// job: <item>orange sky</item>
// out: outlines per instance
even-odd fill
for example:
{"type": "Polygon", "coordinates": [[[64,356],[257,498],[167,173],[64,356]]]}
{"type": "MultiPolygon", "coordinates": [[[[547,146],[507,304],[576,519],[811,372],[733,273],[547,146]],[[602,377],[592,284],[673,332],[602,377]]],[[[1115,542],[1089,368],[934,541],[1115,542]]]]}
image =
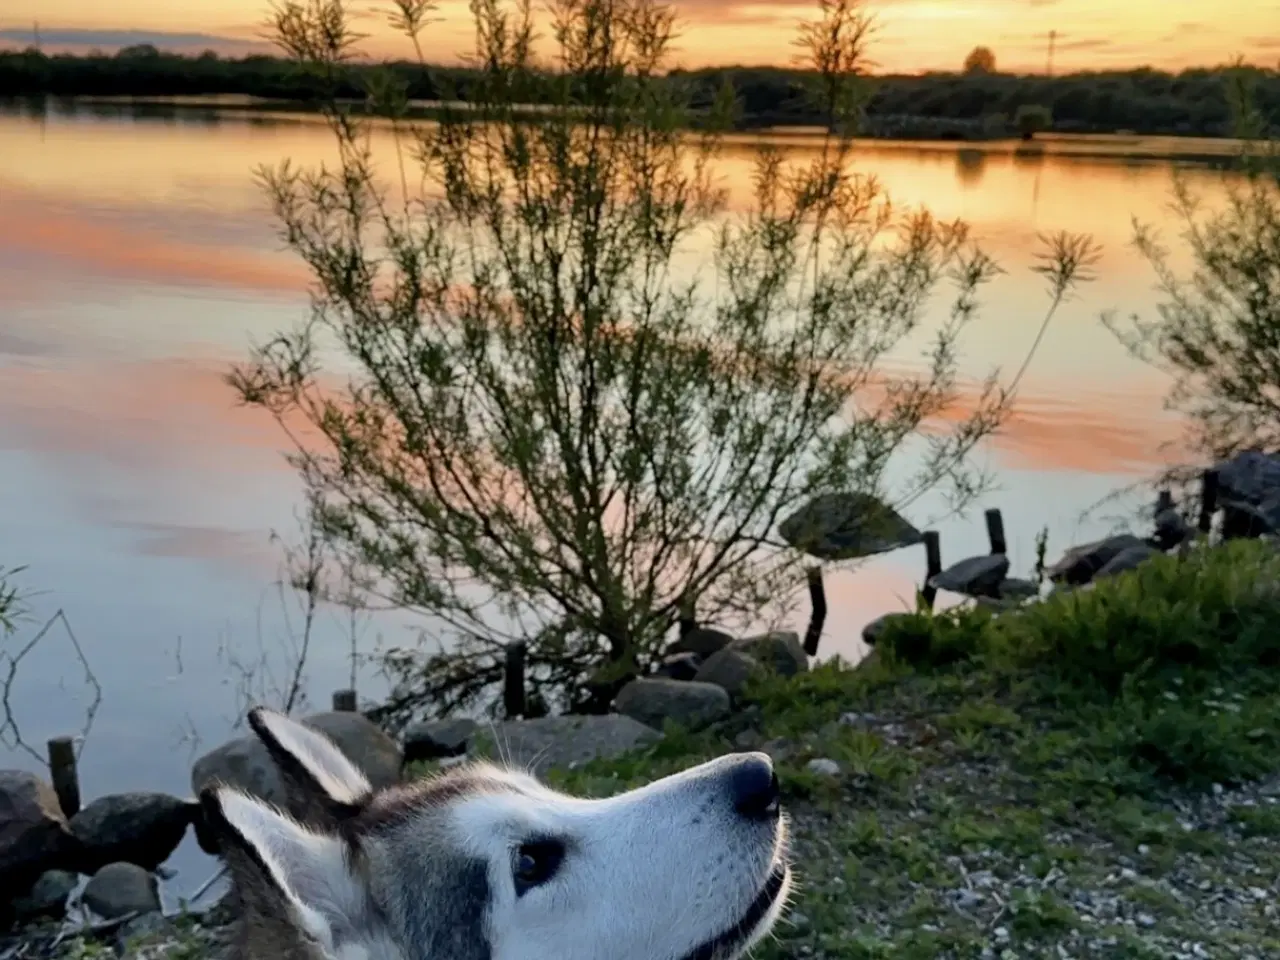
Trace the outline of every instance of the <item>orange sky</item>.
{"type": "MultiPolygon", "coordinates": [[[[980,43],[991,46],[1004,70],[1043,70],[1048,31],[1058,31],[1055,71],[1150,65],[1168,68],[1219,64],[1238,54],[1268,66],[1280,61],[1280,0],[1219,0],[1211,6],[1200,0],[946,0],[868,0],[882,25],[871,55],[882,71],[905,72],[958,68],[968,50],[980,43]]],[[[269,0],[87,0],[7,0],[0,8],[0,46],[27,45],[37,20],[46,48],[82,51],[94,46],[109,49],[131,42],[150,42],[173,49],[242,52],[252,43],[269,0]]],[[[785,63],[793,56],[790,42],[797,20],[813,11],[811,0],[755,3],[748,0],[677,0],[685,27],[676,58],[685,67],[714,63],[785,63]]],[[[440,63],[471,44],[466,0],[443,0],[439,22],[428,39],[428,56],[440,63]]],[[[366,18],[369,52],[378,56],[407,55],[407,51],[372,14],[366,18]]],[[[380,0],[351,0],[362,9],[386,9],[380,0]]]]}

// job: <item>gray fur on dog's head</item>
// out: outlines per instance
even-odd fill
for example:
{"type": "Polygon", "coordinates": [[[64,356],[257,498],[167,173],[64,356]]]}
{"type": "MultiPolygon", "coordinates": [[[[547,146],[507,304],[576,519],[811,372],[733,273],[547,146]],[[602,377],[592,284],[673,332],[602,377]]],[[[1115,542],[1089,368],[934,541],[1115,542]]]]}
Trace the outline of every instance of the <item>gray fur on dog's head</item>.
{"type": "Polygon", "coordinates": [[[785,855],[785,822],[776,809],[776,783],[766,757],[757,753],[722,758],[611,799],[585,800],[554,792],[523,773],[477,764],[416,783],[375,792],[357,768],[324,736],[278,714],[256,710],[251,721],[300,799],[290,809],[302,809],[305,823],[228,787],[210,788],[202,796],[208,822],[216,832],[245,912],[239,956],[259,960],[730,960],[766,934],[783,909],[791,881],[785,855]]]}

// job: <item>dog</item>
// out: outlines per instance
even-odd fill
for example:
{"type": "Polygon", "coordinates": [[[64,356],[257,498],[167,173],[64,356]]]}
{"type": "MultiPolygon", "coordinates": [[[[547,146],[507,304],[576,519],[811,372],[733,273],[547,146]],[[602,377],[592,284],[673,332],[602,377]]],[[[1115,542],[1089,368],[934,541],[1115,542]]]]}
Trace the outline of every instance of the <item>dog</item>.
{"type": "Polygon", "coordinates": [[[232,960],[734,960],[765,936],[785,910],[792,882],[778,781],[766,754],[729,755],[608,799],[583,799],[554,791],[525,773],[478,762],[426,780],[377,791],[329,738],[280,714],[257,707],[249,723],[280,769],[301,819],[222,784],[204,789],[199,800],[231,877],[242,915],[231,949],[232,960]]]}

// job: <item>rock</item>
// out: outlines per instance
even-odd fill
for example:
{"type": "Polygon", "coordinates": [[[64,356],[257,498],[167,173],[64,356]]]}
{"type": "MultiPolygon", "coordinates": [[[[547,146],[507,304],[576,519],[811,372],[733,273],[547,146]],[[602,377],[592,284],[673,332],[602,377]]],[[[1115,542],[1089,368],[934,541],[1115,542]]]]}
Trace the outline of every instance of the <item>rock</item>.
{"type": "Polygon", "coordinates": [[[1258,505],[1270,498],[1280,495],[1280,456],[1255,451],[1245,451],[1215,465],[1218,478],[1220,500],[1232,500],[1254,505],[1258,505]]]}
{"type": "Polygon", "coordinates": [[[479,724],[472,719],[459,717],[421,722],[410,725],[404,732],[404,757],[406,762],[411,762],[457,756],[465,753],[469,742],[479,728],[479,724]]]}
{"type": "Polygon", "coordinates": [[[864,626],[861,637],[868,646],[875,647],[885,632],[892,624],[909,619],[915,615],[903,612],[890,612],[879,617],[864,626]]]}
{"type": "Polygon", "coordinates": [[[1080,585],[1088,582],[1115,557],[1128,548],[1147,545],[1139,538],[1129,534],[1122,534],[1074,547],[1066,551],[1061,559],[1046,570],[1046,576],[1055,583],[1065,583],[1071,585],[1080,585]]]}
{"type": "Polygon", "coordinates": [[[1000,598],[1022,600],[1037,596],[1040,592],[1040,585],[1034,581],[1020,578],[1006,578],[1000,582],[997,591],[1000,598]]]}
{"type": "Polygon", "coordinates": [[[826,758],[813,758],[806,765],[806,769],[810,772],[823,776],[834,777],[839,776],[841,772],[840,766],[833,760],[826,758]]]}
{"type": "Polygon", "coordinates": [[[762,670],[760,664],[753,658],[740,650],[732,649],[725,649],[710,657],[700,668],[693,682],[711,683],[721,687],[732,697],[738,696],[744,688],[748,680],[762,670]]]}
{"type": "Polygon", "coordinates": [[[1268,499],[1259,504],[1233,500],[1219,501],[1223,511],[1222,534],[1223,539],[1252,538],[1276,533],[1280,528],[1280,503],[1273,499],[1268,499]]]}
{"type": "Polygon", "coordinates": [[[91,872],[109,863],[126,862],[135,864],[147,870],[154,870],[169,857],[181,842],[188,827],[199,813],[199,804],[160,793],[139,792],[106,796],[92,802],[69,820],[70,832],[82,843],[83,872],[91,872]]]}
{"type": "Polygon", "coordinates": [[[668,649],[668,654],[677,654],[690,653],[704,659],[728,646],[734,641],[734,637],[729,634],[719,630],[708,628],[697,628],[676,640],[668,649]]]}
{"type": "Polygon", "coordinates": [[[730,695],[721,687],[712,683],[666,679],[646,679],[630,681],[619,693],[615,702],[617,712],[655,729],[662,729],[666,720],[670,720],[689,730],[700,729],[730,713],[730,695]]]}
{"type": "MultiPolygon", "coordinates": [[[[193,790],[197,795],[203,787],[214,781],[221,781],[269,802],[284,805],[283,784],[265,746],[253,735],[230,741],[209,752],[196,761],[191,776],[193,790]]],[[[399,781],[403,758],[399,745],[383,731],[361,714],[353,712],[327,712],[303,718],[303,723],[329,736],[369,779],[375,788],[391,786],[399,781]]]]}
{"type": "Polygon", "coordinates": [[[930,578],[929,585],[939,590],[945,590],[969,596],[995,596],[1009,569],[1009,560],[1003,553],[966,558],[930,578]]]}
{"type": "Polygon", "coordinates": [[[1161,555],[1159,550],[1147,544],[1139,544],[1125,549],[1110,560],[1094,575],[1094,579],[1110,576],[1132,570],[1153,557],[1161,555]]]}
{"type": "Polygon", "coordinates": [[[809,662],[798,634],[790,631],[777,631],[735,640],[730,648],[746,654],[758,663],[783,676],[792,676],[809,670],[809,662]]]}
{"type": "Polygon", "coordinates": [[[67,865],[67,857],[74,852],[74,839],[69,832],[56,795],[50,785],[32,773],[0,770],[0,889],[11,891],[29,889],[48,870],[67,865]]]}
{"type": "Polygon", "coordinates": [[[87,907],[104,919],[115,919],[134,913],[144,914],[161,910],[157,881],[153,874],[134,864],[121,862],[106,865],[94,874],[82,892],[82,900],[87,907]]]}
{"type": "Polygon", "coordinates": [[[1154,519],[1154,538],[1161,550],[1169,550],[1185,541],[1190,534],[1190,529],[1186,521],[1176,508],[1167,508],[1156,513],[1154,519]]]}
{"type": "Polygon", "coordinates": [[[14,898],[11,905],[16,917],[21,920],[26,920],[47,917],[60,917],[64,914],[67,901],[79,882],[78,874],[61,870],[52,870],[44,872],[26,894],[14,898]]]}
{"type": "Polygon", "coordinates": [[[837,561],[870,556],[922,542],[922,534],[889,506],[870,494],[850,492],[822,494],[814,498],[779,524],[778,532],[782,539],[794,548],[820,559],[837,561]]]}
{"type": "Polygon", "coordinates": [[[666,657],[656,670],[656,676],[673,680],[686,681],[693,680],[703,661],[702,657],[692,652],[676,654],[666,657]]]}
{"type": "Polygon", "coordinates": [[[619,714],[578,716],[572,715],[546,717],[528,720],[515,720],[497,724],[493,731],[494,742],[500,746],[504,761],[540,773],[553,768],[572,768],[595,759],[609,759],[638,748],[656,743],[663,736],[660,732],[630,717],[619,714]]]}

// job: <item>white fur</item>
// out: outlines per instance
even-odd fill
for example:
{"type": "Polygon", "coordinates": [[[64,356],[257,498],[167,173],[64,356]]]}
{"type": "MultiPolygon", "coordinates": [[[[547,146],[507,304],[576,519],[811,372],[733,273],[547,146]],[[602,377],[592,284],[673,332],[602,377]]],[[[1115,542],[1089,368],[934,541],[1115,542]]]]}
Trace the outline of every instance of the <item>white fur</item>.
{"type": "MultiPolygon", "coordinates": [[[[715,762],[608,799],[592,800],[565,796],[522,774],[503,773],[515,789],[462,800],[452,812],[461,845],[491,862],[490,936],[494,960],[676,960],[735,924],[747,910],[783,856],[784,830],[740,819],[720,794],[725,788],[709,769],[715,762]],[[511,850],[525,838],[542,834],[566,838],[570,846],[561,869],[551,881],[517,898],[510,876],[511,850]]],[[[735,953],[742,953],[769,930],[784,906],[788,890],[784,887],[772,909],[735,953]]]]}
{"type": "Polygon", "coordinates": [[[364,775],[328,737],[277,712],[258,709],[257,718],[282,747],[301,763],[330,798],[343,804],[354,804],[368,797],[372,790],[370,783],[364,775]]]}
{"type": "Polygon", "coordinates": [[[335,956],[336,928],[349,927],[351,919],[359,915],[365,896],[346,862],[344,848],[339,839],[314,832],[269,806],[230,788],[219,788],[217,797],[223,816],[242,838],[255,849],[293,914],[297,927],[331,956],[335,956]]]}

